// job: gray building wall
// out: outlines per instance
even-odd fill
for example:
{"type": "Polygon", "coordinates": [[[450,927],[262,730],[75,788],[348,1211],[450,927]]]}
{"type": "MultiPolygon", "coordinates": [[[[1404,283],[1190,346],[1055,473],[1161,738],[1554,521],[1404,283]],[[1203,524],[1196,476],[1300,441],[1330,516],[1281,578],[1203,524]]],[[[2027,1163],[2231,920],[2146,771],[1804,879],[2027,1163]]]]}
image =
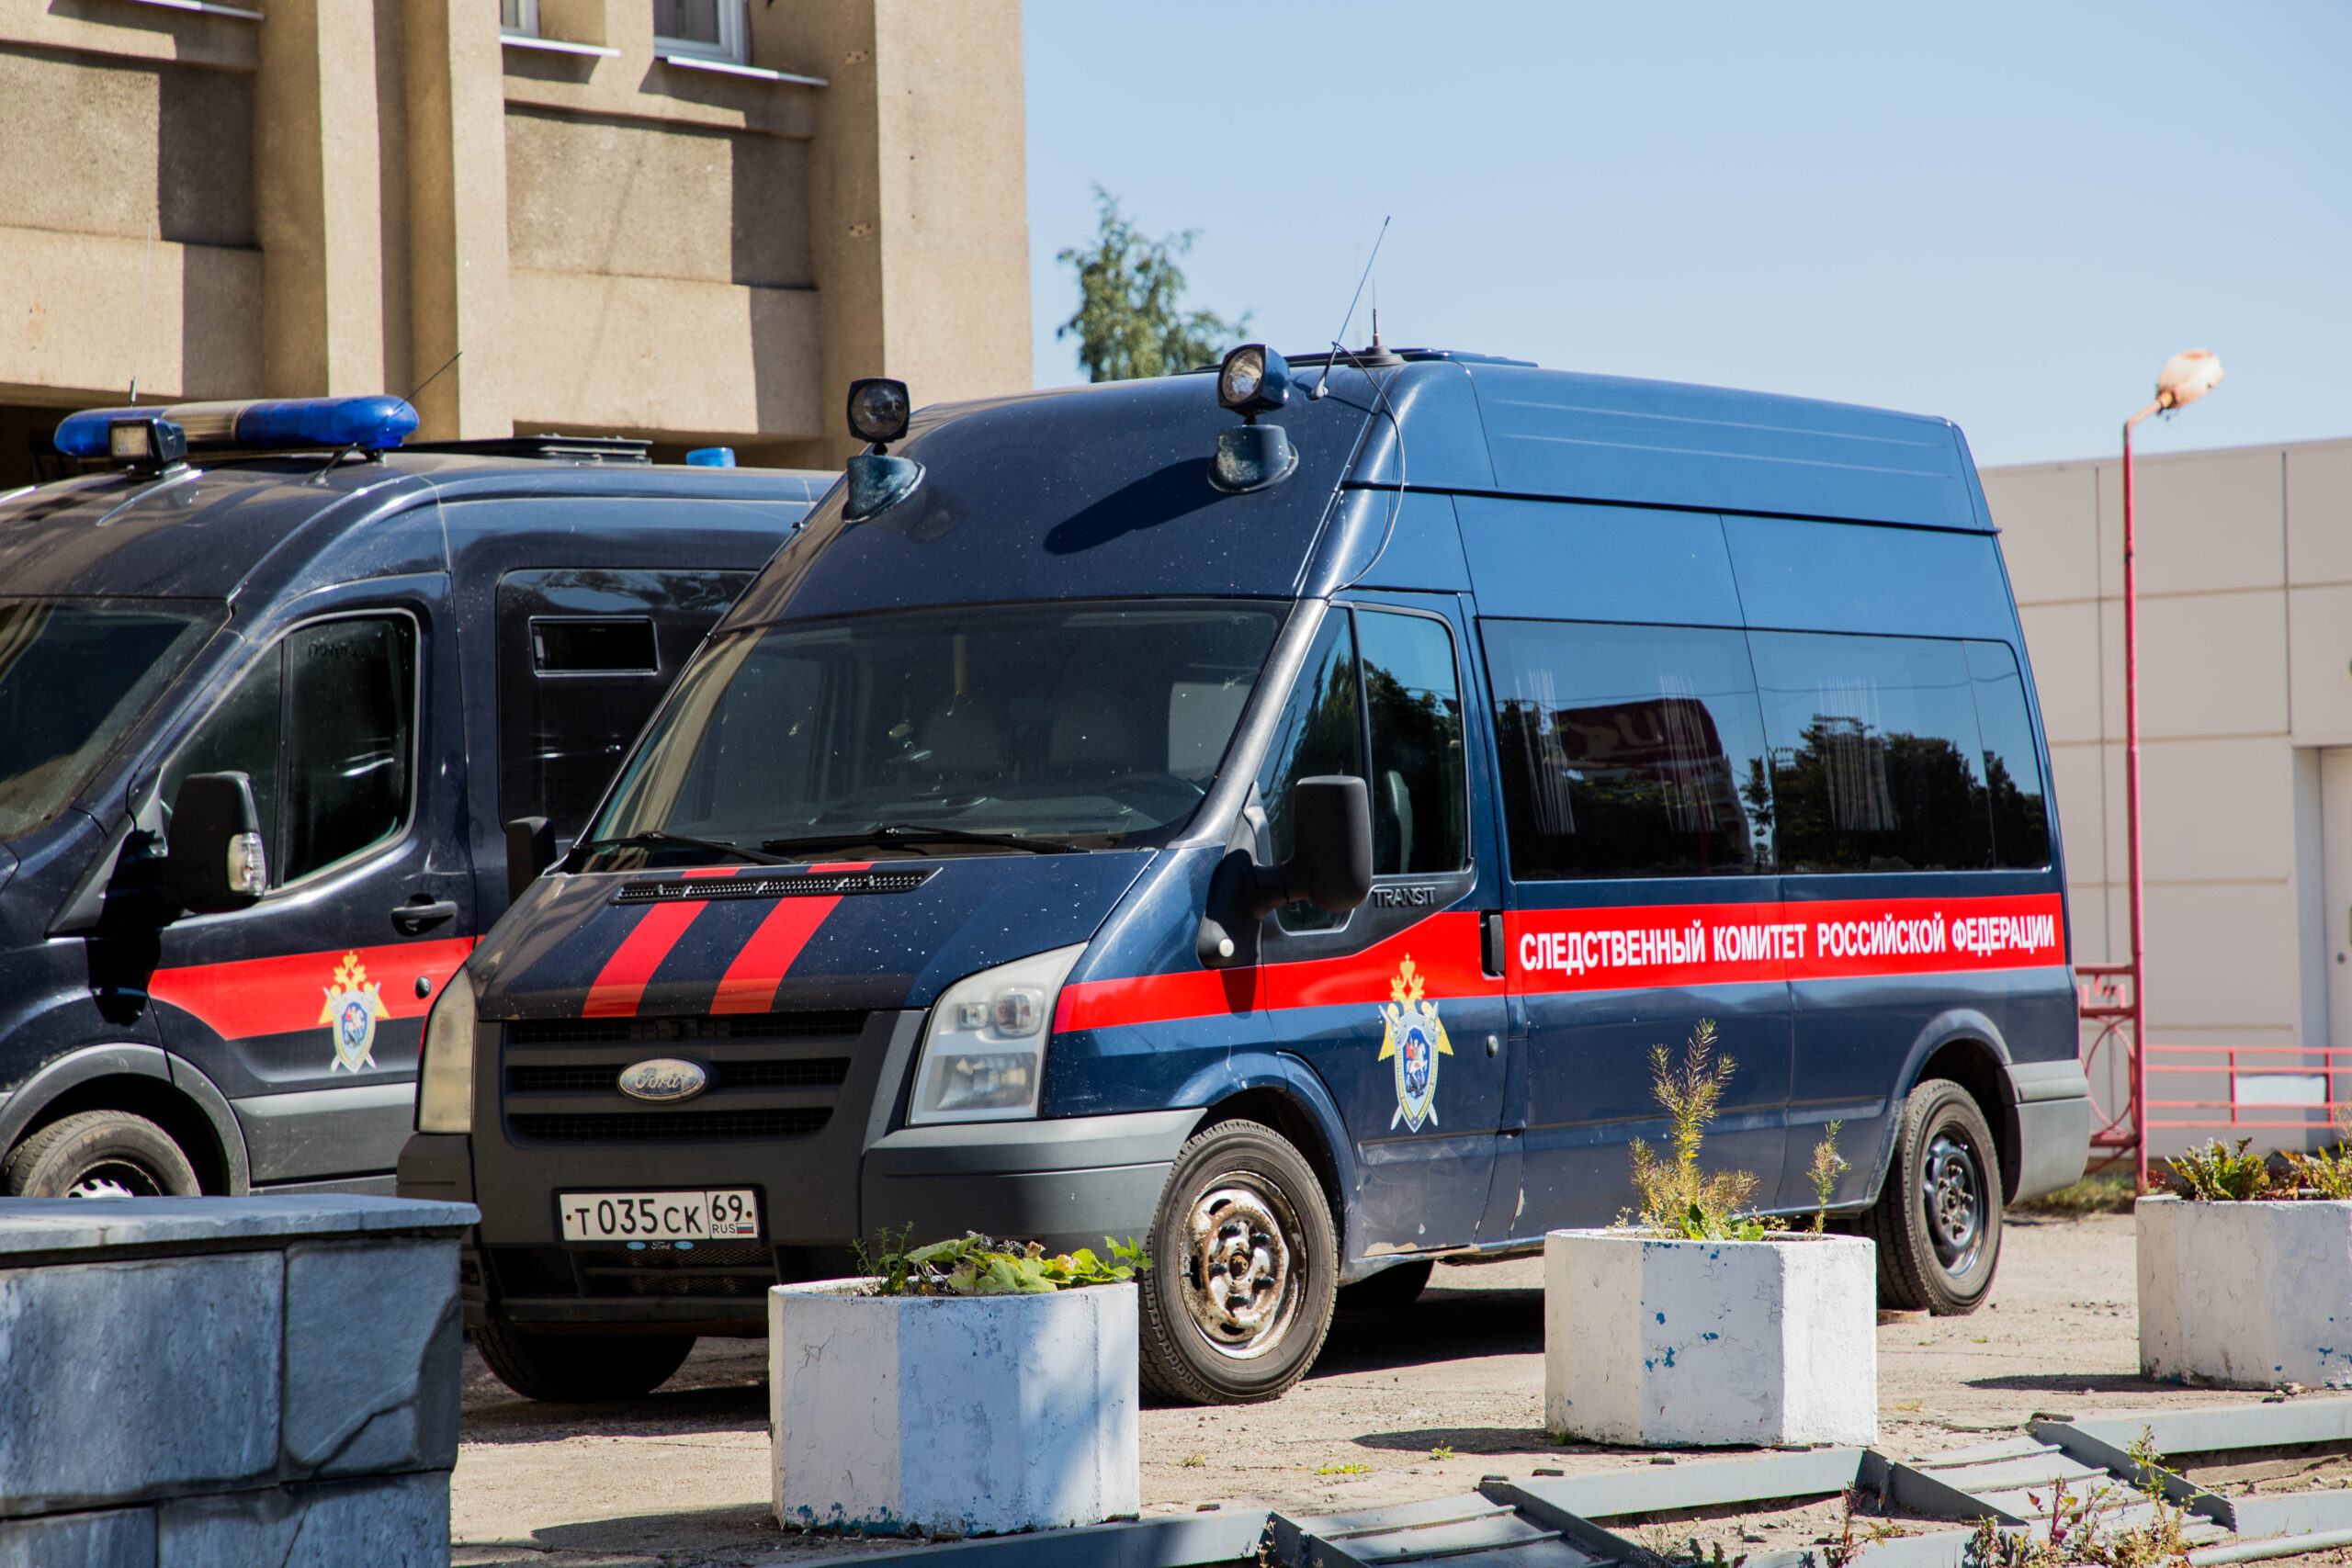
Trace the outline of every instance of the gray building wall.
{"type": "MultiPolygon", "coordinates": [[[[2199,1069],[2154,1076],[2150,1100],[2202,1100],[2199,1109],[2151,1109],[2152,1122],[2298,1121],[2312,1130],[2169,1127],[2150,1136],[2151,1153],[2168,1154],[2211,1136],[2254,1135],[2258,1146],[2305,1147],[2327,1141],[2324,1111],[2255,1106],[2328,1089],[2335,1099],[2352,1098],[2352,440],[2142,457],[2136,465],[2147,1020],[2152,1045],[2206,1047],[2193,1055],[2159,1053],[2150,1062],[2199,1069]],[[2346,1050],[2328,1080],[2326,1046],[2346,1050]]],[[[2120,961],[2128,956],[2120,458],[1984,470],[1982,477],[2015,586],[2048,730],[2069,877],[2075,961],[2120,961]]],[[[2121,1108],[2120,1083],[2110,1083],[2106,1102],[2121,1108]]]]}

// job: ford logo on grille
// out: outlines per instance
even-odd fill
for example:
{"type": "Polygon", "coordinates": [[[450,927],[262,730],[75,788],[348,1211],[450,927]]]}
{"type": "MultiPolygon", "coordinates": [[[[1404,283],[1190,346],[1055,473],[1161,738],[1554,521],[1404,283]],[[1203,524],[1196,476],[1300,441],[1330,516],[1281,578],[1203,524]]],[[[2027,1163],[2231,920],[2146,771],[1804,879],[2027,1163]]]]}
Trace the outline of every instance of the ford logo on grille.
{"type": "Polygon", "coordinates": [[[625,1094],[648,1102],[672,1102],[688,1099],[703,1091],[709,1083],[708,1070],[695,1062],[675,1058],[656,1058],[637,1063],[624,1069],[619,1076],[617,1087],[625,1094]]]}

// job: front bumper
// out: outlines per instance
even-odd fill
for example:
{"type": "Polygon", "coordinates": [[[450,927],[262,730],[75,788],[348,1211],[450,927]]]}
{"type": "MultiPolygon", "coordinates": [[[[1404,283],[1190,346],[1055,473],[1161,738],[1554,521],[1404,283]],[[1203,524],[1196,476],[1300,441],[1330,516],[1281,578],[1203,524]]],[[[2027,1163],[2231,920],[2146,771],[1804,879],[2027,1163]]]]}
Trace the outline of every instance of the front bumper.
{"type": "Polygon", "coordinates": [[[461,1288],[469,1324],[491,1318],[558,1329],[754,1335],[764,1332],[766,1288],[776,1282],[845,1274],[854,1269],[852,1244],[910,1229],[917,1242],[972,1232],[1041,1242],[1056,1252],[1146,1237],[1174,1156],[1203,1114],[1196,1109],[1087,1118],[898,1128],[845,1155],[849,1170],[790,1170],[791,1156],[775,1145],[748,1141],[602,1151],[524,1149],[506,1143],[479,1162],[472,1137],[421,1134],[411,1139],[400,1161],[400,1190],[404,1196],[456,1196],[479,1202],[484,1216],[461,1261],[461,1288]],[[704,1246],[689,1256],[562,1246],[554,1195],[571,1189],[746,1186],[761,1188],[768,1238],[756,1246],[704,1246]],[[854,1205],[823,1202],[823,1193],[850,1189],[854,1205]],[[796,1202],[804,1190],[819,1201],[796,1202]]]}

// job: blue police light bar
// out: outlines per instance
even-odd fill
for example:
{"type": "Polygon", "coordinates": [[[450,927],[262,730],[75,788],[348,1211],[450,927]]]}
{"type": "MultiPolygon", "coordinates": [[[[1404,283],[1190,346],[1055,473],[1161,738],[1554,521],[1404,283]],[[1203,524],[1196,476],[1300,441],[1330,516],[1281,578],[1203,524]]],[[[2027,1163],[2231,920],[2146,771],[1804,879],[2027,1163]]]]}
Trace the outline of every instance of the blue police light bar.
{"type": "Polygon", "coordinates": [[[173,405],[88,410],[67,416],[52,437],[60,453],[75,457],[104,457],[109,455],[108,426],[116,421],[164,418],[184,428],[189,447],[241,447],[252,449],[348,448],[374,451],[396,447],[418,427],[418,414],[407,401],[386,394],[330,398],[194,402],[173,405]]]}
{"type": "Polygon", "coordinates": [[[728,447],[721,446],[689,450],[684,457],[685,465],[691,466],[731,468],[737,466],[734,449],[728,447]]]}

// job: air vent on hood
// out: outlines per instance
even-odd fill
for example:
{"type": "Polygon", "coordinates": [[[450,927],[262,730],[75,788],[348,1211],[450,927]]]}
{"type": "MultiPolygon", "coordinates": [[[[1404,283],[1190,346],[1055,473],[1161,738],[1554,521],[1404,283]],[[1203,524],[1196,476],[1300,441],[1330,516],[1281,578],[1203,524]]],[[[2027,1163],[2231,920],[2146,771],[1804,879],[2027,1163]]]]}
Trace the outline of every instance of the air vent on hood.
{"type": "Polygon", "coordinates": [[[839,873],[790,873],[774,875],[639,880],[626,884],[612,897],[613,904],[803,897],[840,897],[865,894],[893,894],[913,891],[937,874],[938,867],[862,871],[839,873]]]}

